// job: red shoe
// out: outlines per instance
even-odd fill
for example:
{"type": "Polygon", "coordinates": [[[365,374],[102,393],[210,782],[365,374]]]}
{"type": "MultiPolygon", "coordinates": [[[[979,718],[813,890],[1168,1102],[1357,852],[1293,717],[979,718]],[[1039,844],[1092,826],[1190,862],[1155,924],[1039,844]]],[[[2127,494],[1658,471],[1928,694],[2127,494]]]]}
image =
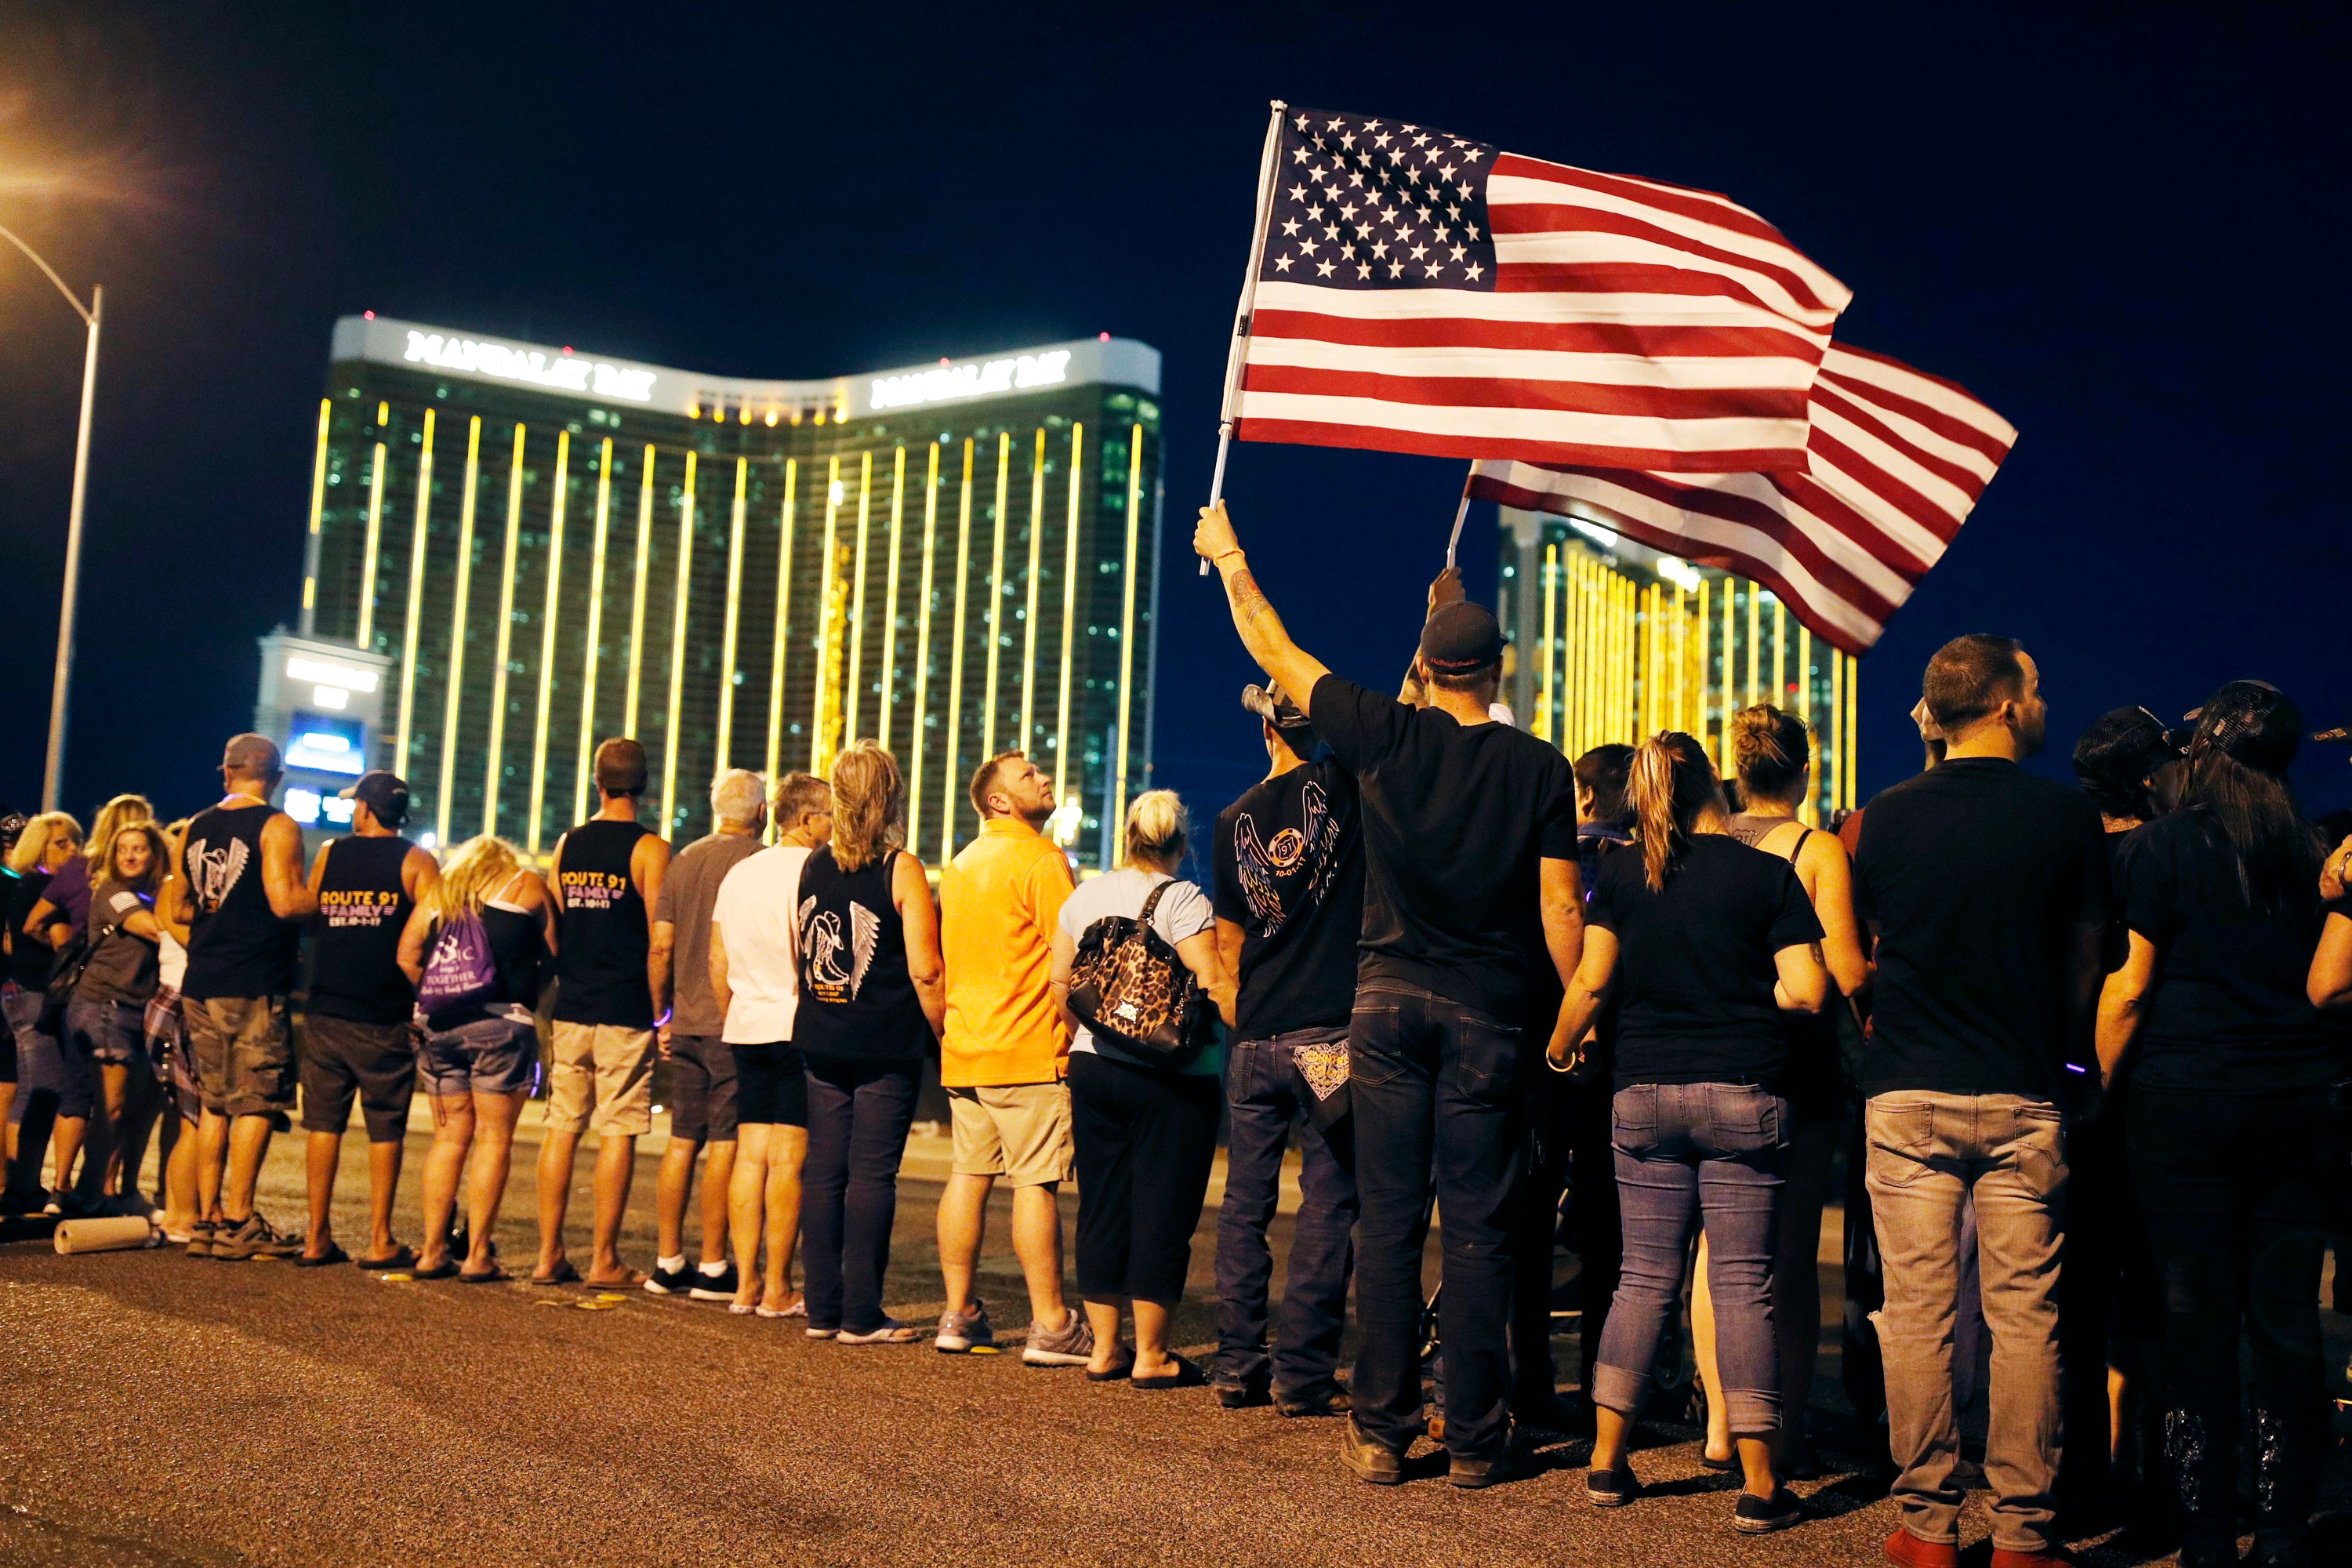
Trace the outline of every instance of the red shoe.
{"type": "Polygon", "coordinates": [[[1885,1542],[1883,1554],[1888,1561],[1906,1568],[1958,1568],[1959,1552],[1956,1544],[1928,1542],[1899,1527],[1885,1542]]]}
{"type": "Polygon", "coordinates": [[[2053,1545],[2037,1552],[2023,1552],[1997,1548],[1991,1555],[1990,1568],[2074,1568],[2077,1560],[2059,1547],[2053,1545]]]}

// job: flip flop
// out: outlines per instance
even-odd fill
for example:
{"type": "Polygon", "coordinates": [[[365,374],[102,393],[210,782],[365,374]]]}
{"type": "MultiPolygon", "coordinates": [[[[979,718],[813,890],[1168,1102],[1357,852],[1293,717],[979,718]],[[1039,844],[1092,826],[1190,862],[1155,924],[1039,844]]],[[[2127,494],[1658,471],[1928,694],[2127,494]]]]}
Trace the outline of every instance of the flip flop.
{"type": "Polygon", "coordinates": [[[1130,1368],[1129,1380],[1133,1388],[1148,1391],[1161,1391],[1204,1385],[1207,1381],[1206,1374],[1199,1364],[1181,1355],[1171,1355],[1170,1359],[1175,1369],[1171,1372],[1151,1376],[1134,1375],[1130,1368]]]}
{"type": "Polygon", "coordinates": [[[436,1281],[458,1277],[461,1271],[459,1265],[451,1258],[436,1268],[428,1269],[420,1268],[414,1270],[410,1277],[416,1281],[436,1281]]]}
{"type": "Polygon", "coordinates": [[[331,1243],[327,1252],[320,1256],[298,1255],[293,1260],[295,1267],[304,1268],[320,1268],[343,1264],[351,1261],[350,1255],[337,1244],[331,1243]]]}
{"type": "Polygon", "coordinates": [[[477,1285],[505,1281],[511,1278],[504,1269],[494,1263],[489,1270],[480,1273],[472,1273],[460,1269],[456,1277],[461,1284],[477,1285]]]}
{"type": "Polygon", "coordinates": [[[535,1273],[529,1277],[529,1284],[541,1287],[553,1287],[580,1283],[582,1277],[568,1258],[559,1264],[552,1273],[544,1276],[535,1273]]]}
{"type": "Polygon", "coordinates": [[[574,1277],[586,1285],[595,1289],[640,1289],[647,1277],[640,1271],[625,1268],[620,1276],[614,1279],[602,1279],[592,1277],[574,1277]]]}
{"type": "Polygon", "coordinates": [[[1717,1473],[1729,1473],[1741,1469],[1741,1462],[1736,1454],[1720,1459],[1702,1453],[1699,1462],[1706,1470],[1717,1473]]]}
{"type": "Polygon", "coordinates": [[[786,1308],[776,1310],[768,1309],[763,1304],[756,1306],[753,1310],[757,1317],[770,1320],[806,1316],[806,1304],[804,1295],[786,1308]]]}
{"type": "Polygon", "coordinates": [[[753,1315],[756,1309],[752,1304],[740,1302],[730,1301],[728,1305],[728,1310],[730,1315],[742,1316],[753,1315]]]}
{"type": "Polygon", "coordinates": [[[1128,1380],[1131,1376],[1134,1361],[1134,1356],[1130,1355],[1110,1370],[1098,1372],[1089,1368],[1086,1370],[1085,1375],[1087,1381],[1101,1383],[1128,1380]]]}
{"type": "Polygon", "coordinates": [[[365,1258],[359,1260],[359,1267],[366,1270],[407,1269],[416,1262],[417,1257],[413,1248],[403,1243],[392,1253],[379,1258],[365,1258]]]}

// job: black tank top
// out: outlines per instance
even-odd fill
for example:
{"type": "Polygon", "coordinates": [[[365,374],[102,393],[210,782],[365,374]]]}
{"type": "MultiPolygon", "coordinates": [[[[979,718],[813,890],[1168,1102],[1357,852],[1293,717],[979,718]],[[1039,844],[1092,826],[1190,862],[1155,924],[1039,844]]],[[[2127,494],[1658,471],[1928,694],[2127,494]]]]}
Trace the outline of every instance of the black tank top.
{"type": "Polygon", "coordinates": [[[890,890],[896,851],[856,871],[845,871],[827,847],[814,851],[802,868],[796,917],[801,988],[793,1025],[793,1046],[807,1054],[879,1060],[909,1060],[924,1055],[930,1032],[908,973],[903,928],[890,890]]]}
{"type": "Polygon", "coordinates": [[[398,942],[415,905],[404,889],[402,868],[413,845],[404,837],[350,837],[333,841],[326,850],[313,935],[309,1010],[322,1016],[383,1025],[405,1023],[414,1006],[414,987],[397,965],[398,942]]]}
{"type": "Polygon", "coordinates": [[[278,813],[261,805],[236,809],[210,808],[194,816],[187,828],[183,866],[194,903],[183,994],[189,999],[281,997],[292,990],[299,936],[299,924],[281,919],[271,910],[263,882],[261,838],[265,826],[278,813]]]}
{"type": "Polygon", "coordinates": [[[559,878],[562,906],[559,921],[557,968],[560,989],[552,1016],[559,1021],[644,1029],[653,1026],[654,1016],[647,973],[649,931],[646,905],[629,870],[634,847],[650,831],[636,823],[595,818],[568,832],[560,851],[559,878]]]}
{"type": "Polygon", "coordinates": [[[545,951],[541,915],[497,901],[512,887],[513,878],[478,910],[498,981],[497,994],[483,1005],[436,1021],[436,1028],[444,1033],[495,1016],[524,1023],[537,1004],[545,951]]]}
{"type": "MultiPolygon", "coordinates": [[[[1847,1094],[1840,1021],[1847,1005],[1832,981],[1827,1004],[1819,1015],[1783,1014],[1781,1019],[1790,1054],[1780,1085],[1797,1121],[1808,1122],[1842,1117],[1847,1094]]],[[[1728,817],[1726,825],[1728,835],[1751,847],[1761,848],[1761,840],[1796,818],[1740,813],[1728,817]]],[[[1814,829],[1804,826],[1782,857],[1793,867],[1814,829]]]]}

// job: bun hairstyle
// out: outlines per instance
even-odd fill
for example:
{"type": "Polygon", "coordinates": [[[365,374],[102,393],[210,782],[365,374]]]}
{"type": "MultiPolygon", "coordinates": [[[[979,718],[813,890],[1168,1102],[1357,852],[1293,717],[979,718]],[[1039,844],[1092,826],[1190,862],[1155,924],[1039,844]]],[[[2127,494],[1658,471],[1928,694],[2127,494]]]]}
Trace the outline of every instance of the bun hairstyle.
{"type": "Polygon", "coordinates": [[[1668,877],[1689,845],[1693,826],[1704,811],[1725,809],[1720,782],[1701,743],[1686,733],[1664,731],[1637,748],[1629,770],[1628,796],[1635,813],[1637,837],[1644,861],[1647,881],[1653,891],[1663,892],[1668,877]]]}
{"type": "Polygon", "coordinates": [[[1189,813],[1175,792],[1160,788],[1139,795],[1129,808],[1124,826],[1125,855],[1129,861],[1143,859],[1156,866],[1173,867],[1184,858],[1191,827],[1189,813]]]}
{"type": "Polygon", "coordinates": [[[842,869],[854,872],[903,847],[905,833],[904,789],[898,766],[893,754],[869,739],[858,741],[836,756],[832,772],[834,829],[830,850],[842,869]]]}
{"type": "Polygon", "coordinates": [[[1795,794],[1801,775],[1811,762],[1811,732],[1803,721],[1769,704],[1759,704],[1737,711],[1730,720],[1734,765],[1743,801],[1786,802],[1795,794]]]}

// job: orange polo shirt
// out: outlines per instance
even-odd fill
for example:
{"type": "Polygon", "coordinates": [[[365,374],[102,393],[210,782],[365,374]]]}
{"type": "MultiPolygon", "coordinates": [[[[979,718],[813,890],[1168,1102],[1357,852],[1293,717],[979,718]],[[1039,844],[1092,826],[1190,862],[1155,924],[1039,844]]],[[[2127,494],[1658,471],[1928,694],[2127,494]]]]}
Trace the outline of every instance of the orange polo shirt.
{"type": "Polygon", "coordinates": [[[982,821],[979,836],[958,854],[942,874],[940,932],[946,972],[946,1027],[941,1057],[941,1082],[948,1087],[987,1087],[1052,1082],[1066,1075],[1067,1037],[1050,990],[1051,943],[1061,907],[1074,889],[1068,864],[1061,849],[1019,818],[1001,817],[982,821]]]}

